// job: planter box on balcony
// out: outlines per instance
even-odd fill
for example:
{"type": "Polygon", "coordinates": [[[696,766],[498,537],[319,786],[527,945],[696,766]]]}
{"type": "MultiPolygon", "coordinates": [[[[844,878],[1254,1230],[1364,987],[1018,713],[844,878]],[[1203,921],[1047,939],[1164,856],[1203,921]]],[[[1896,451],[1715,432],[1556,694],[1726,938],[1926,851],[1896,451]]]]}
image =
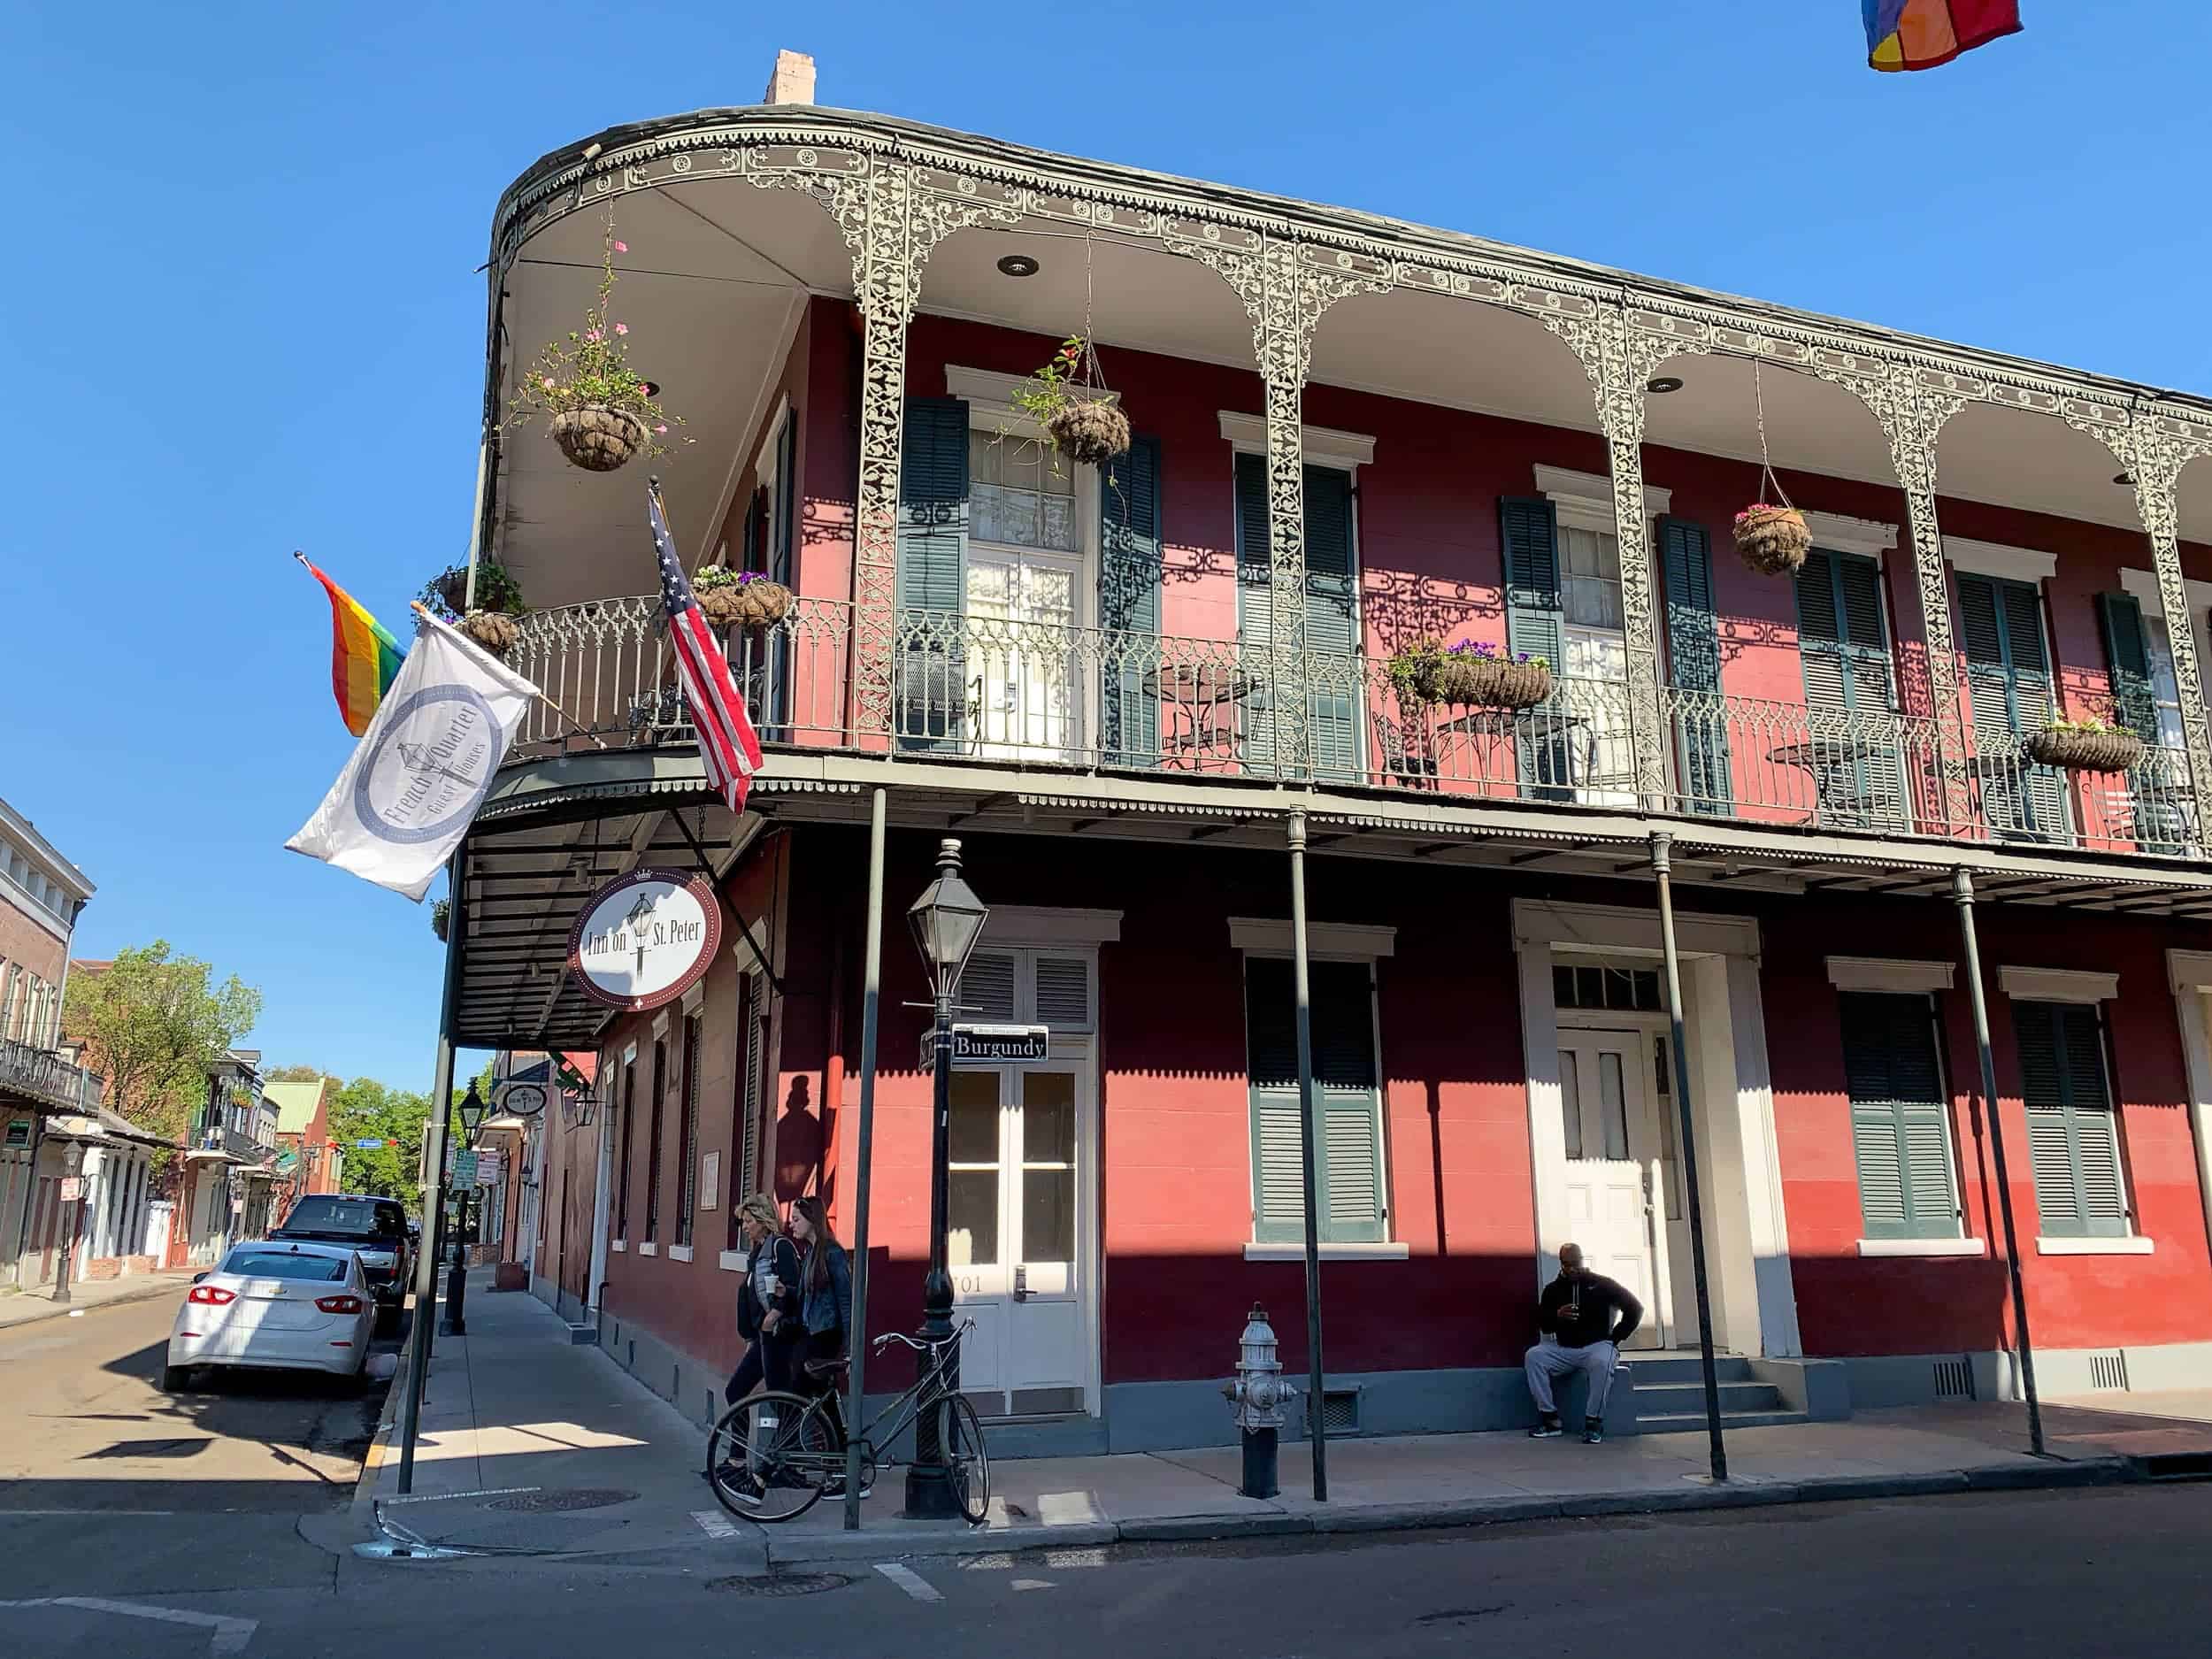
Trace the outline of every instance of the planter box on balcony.
{"type": "Polygon", "coordinates": [[[2108,773],[2126,772],[2141,759],[2145,747],[2139,734],[2124,729],[2101,732],[2053,728],[2030,734],[2024,746],[2029,757],[2038,764],[2075,772],[2108,773]]]}

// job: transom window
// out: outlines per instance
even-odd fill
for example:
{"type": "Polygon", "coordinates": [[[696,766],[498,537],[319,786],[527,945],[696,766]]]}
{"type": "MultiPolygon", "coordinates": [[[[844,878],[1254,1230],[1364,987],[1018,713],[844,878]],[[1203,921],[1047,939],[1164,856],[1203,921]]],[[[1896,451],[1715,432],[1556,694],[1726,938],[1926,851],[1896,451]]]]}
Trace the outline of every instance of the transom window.
{"type": "Polygon", "coordinates": [[[1554,965],[1555,1002],[1559,1009],[1626,1011],[1657,1011],[1662,1008],[1657,970],[1559,964],[1554,965]]]}

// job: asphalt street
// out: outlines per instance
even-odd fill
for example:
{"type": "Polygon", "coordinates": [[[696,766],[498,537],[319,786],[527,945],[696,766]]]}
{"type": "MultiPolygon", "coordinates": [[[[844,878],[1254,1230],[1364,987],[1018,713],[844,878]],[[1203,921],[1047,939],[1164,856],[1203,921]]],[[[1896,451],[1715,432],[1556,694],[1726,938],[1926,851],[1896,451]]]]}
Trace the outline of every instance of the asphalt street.
{"type": "Polygon", "coordinates": [[[346,1503],[377,1403],[319,1385],[246,1379],[173,1400],[153,1387],[169,1302],[108,1309],[0,1336],[0,1655],[92,1658],[455,1652],[480,1659],[543,1659],[546,1653],[649,1652],[657,1659],[757,1650],[794,1659],[882,1651],[1087,1659],[1358,1659],[1481,1652],[1626,1651],[1644,1659],[1708,1659],[1717,1644],[1765,1659],[1878,1654],[1884,1659],[1964,1659],[1974,1655],[2159,1655],[2203,1651],[2212,1599],[2212,1485],[2114,1487],[1540,1523],[1455,1532],[900,1559],[891,1534],[882,1558],[826,1573],[756,1574],[757,1549],[702,1532],[696,1543],[606,1563],[524,1557],[401,1563],[327,1555],[297,1535],[299,1516],[346,1503]]]}

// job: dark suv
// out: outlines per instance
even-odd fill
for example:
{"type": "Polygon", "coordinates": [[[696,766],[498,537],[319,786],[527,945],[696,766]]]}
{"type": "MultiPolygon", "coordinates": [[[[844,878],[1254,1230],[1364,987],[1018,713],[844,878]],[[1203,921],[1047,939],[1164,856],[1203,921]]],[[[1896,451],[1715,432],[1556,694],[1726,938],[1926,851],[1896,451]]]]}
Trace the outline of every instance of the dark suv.
{"type": "Polygon", "coordinates": [[[303,1198],[271,1238],[352,1245],[358,1256],[378,1305],[377,1331],[385,1334],[396,1328],[411,1279],[411,1248],[406,1214],[399,1201],[380,1196],[319,1194],[303,1198]]]}

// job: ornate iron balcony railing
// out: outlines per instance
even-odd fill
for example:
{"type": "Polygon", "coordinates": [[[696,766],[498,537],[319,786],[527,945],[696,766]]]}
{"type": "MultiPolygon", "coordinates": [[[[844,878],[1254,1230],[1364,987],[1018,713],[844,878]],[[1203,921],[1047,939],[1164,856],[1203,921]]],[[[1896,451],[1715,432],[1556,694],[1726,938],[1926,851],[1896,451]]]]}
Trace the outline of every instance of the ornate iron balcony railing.
{"type": "MultiPolygon", "coordinates": [[[[2154,747],[2126,774],[2078,780],[2026,759],[2018,738],[1969,740],[1965,753],[1947,753],[1939,721],[1887,709],[1837,710],[1599,679],[1559,679],[1545,703],[1519,712],[1430,704],[1401,695],[1382,657],[1312,651],[1301,657],[1248,643],[910,610],[895,614],[889,718],[865,730],[855,715],[850,674],[853,607],[841,602],[801,599],[779,623],[726,636],[733,668],[765,744],[1012,764],[1317,783],[1756,825],[2199,857],[2204,847],[2184,750],[2154,747]]],[[[572,717],[534,707],[520,735],[523,754],[584,744],[688,742],[692,735],[667,652],[657,597],[592,602],[525,618],[511,660],[572,717]]]]}
{"type": "Polygon", "coordinates": [[[14,1041],[0,1041],[0,1094],[14,1094],[63,1111],[88,1111],[102,1104],[103,1079],[54,1052],[14,1041]]]}

